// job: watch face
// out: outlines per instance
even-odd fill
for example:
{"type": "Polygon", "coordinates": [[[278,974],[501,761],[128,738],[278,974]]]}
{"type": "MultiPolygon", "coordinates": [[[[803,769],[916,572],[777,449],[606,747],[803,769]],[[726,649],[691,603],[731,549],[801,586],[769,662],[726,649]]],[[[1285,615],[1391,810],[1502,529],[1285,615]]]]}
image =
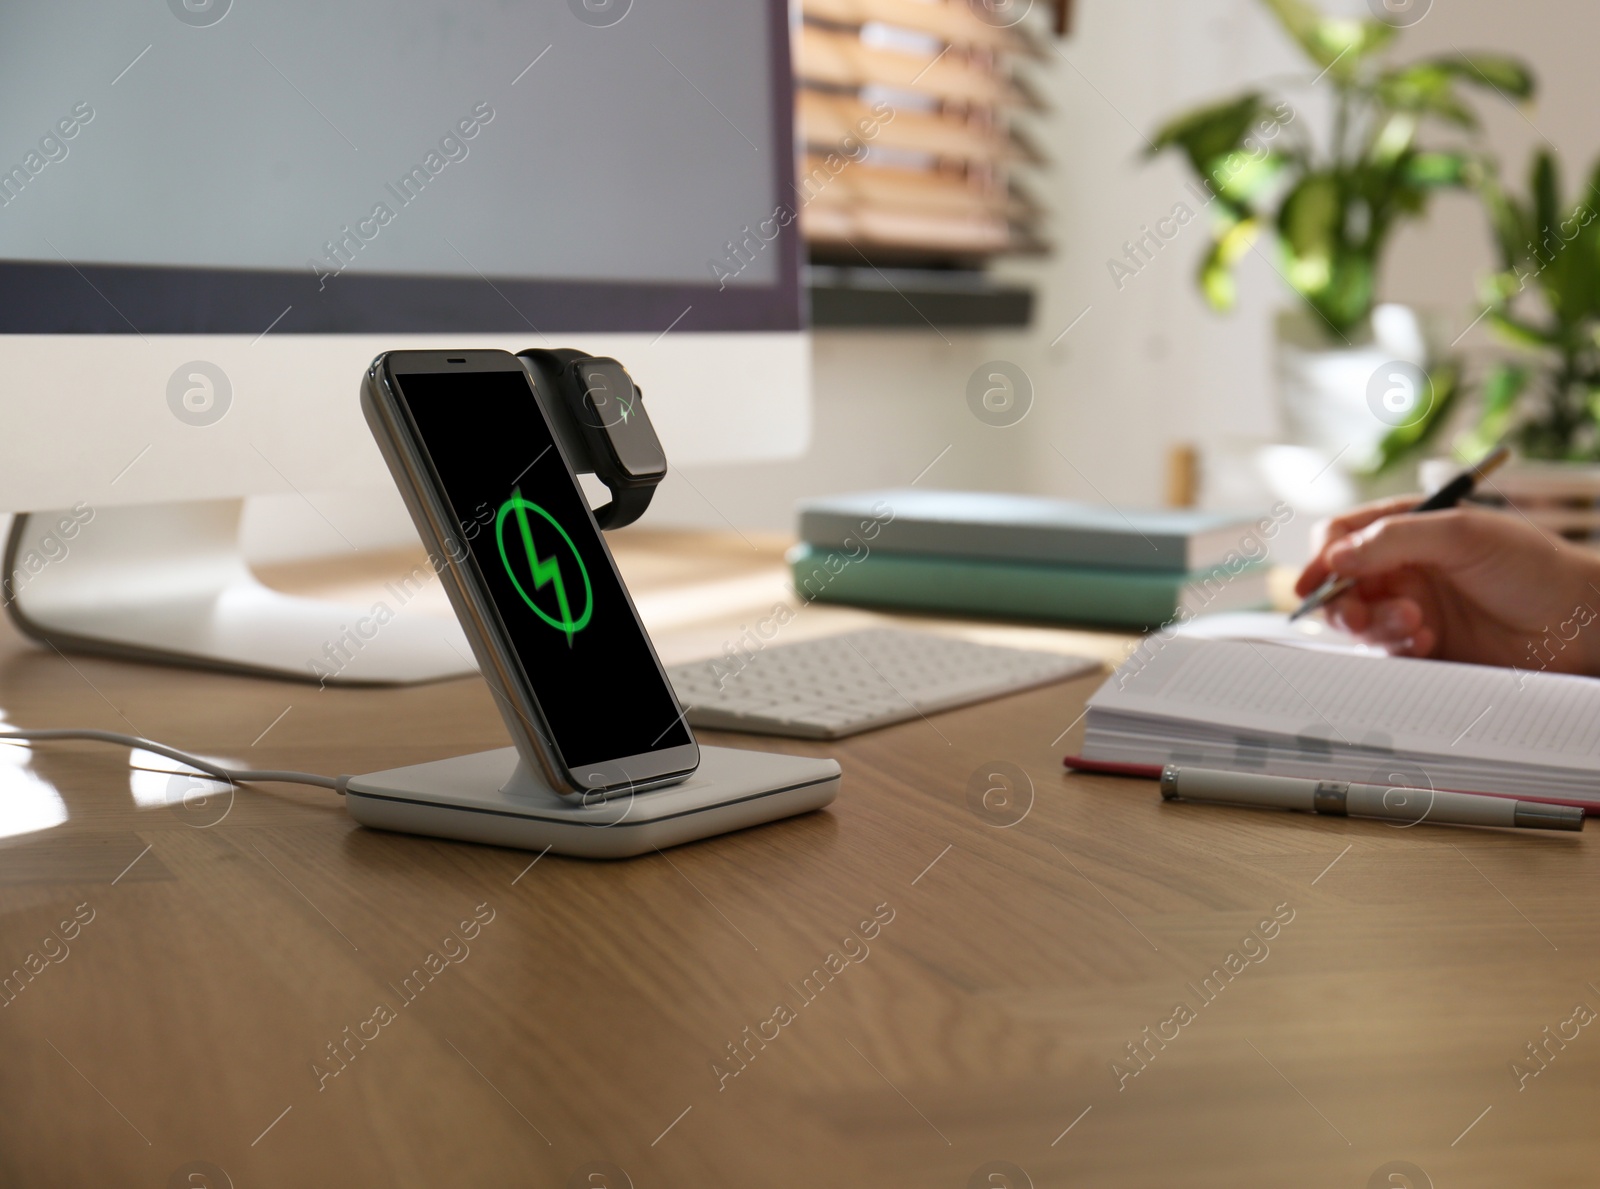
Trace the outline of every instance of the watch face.
{"type": "Polygon", "coordinates": [[[588,427],[599,430],[609,445],[613,460],[627,478],[641,480],[661,477],[666,473],[667,464],[661,444],[643,408],[638,392],[626,370],[615,360],[603,358],[578,360],[575,371],[584,394],[579,415],[588,427]]]}

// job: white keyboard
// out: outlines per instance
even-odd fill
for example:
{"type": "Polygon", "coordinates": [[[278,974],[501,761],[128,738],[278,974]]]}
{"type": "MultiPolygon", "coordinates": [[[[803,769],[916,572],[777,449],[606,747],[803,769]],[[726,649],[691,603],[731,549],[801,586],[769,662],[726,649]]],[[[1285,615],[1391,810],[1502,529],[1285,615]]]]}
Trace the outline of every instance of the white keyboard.
{"type": "Polygon", "coordinates": [[[1102,667],[1099,661],[1081,657],[979,644],[930,633],[897,629],[868,629],[840,635],[773,646],[743,658],[727,656],[670,667],[668,673],[693,727],[815,738],[835,738],[1092,672],[1102,667]]]}

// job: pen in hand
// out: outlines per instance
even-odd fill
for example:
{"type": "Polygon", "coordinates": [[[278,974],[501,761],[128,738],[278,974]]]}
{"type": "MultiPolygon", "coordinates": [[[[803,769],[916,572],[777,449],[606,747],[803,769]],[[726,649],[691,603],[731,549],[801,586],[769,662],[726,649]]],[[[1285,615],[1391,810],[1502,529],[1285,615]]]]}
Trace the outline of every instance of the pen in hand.
{"type": "MultiPolygon", "coordinates": [[[[1474,466],[1463,471],[1416,506],[1412,511],[1422,513],[1441,510],[1454,507],[1473,492],[1479,482],[1505,462],[1510,456],[1509,446],[1501,445],[1494,449],[1474,466]]],[[[1292,622],[1327,605],[1351,589],[1356,580],[1335,575],[1331,575],[1290,614],[1288,619],[1292,622]]]]}
{"type": "Polygon", "coordinates": [[[1585,811],[1577,807],[1523,801],[1489,795],[1338,781],[1321,781],[1168,765],[1164,766],[1159,783],[1163,799],[1287,809],[1326,815],[1374,818],[1411,825],[1422,823],[1582,831],[1585,811]]]}

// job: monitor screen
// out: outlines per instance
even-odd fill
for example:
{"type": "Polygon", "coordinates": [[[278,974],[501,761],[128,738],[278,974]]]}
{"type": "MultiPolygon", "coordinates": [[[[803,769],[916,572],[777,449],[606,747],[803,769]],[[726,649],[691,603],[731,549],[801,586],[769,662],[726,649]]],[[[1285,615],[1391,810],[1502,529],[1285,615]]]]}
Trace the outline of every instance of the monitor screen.
{"type": "Polygon", "coordinates": [[[536,5],[435,0],[340,5],[294,0],[258,5],[235,0],[95,1],[14,8],[0,53],[0,332],[257,333],[282,312],[277,332],[658,330],[682,312],[681,329],[791,329],[799,327],[797,232],[785,203],[793,168],[785,5],[744,0],[572,0],[536,5]]]}

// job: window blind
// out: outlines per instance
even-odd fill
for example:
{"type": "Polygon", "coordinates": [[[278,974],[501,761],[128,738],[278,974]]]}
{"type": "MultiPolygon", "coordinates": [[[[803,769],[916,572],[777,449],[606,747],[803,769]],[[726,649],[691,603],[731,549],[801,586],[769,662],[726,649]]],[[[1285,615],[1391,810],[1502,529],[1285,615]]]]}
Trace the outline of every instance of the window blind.
{"type": "Polygon", "coordinates": [[[801,155],[797,181],[799,219],[815,262],[971,265],[1001,254],[1043,251],[1045,210],[1031,195],[1029,180],[1047,165],[1027,134],[1024,122],[1044,109],[1018,65],[1047,52],[1041,14],[1028,12],[1028,0],[801,0],[802,22],[795,40],[796,108],[801,155]]]}

